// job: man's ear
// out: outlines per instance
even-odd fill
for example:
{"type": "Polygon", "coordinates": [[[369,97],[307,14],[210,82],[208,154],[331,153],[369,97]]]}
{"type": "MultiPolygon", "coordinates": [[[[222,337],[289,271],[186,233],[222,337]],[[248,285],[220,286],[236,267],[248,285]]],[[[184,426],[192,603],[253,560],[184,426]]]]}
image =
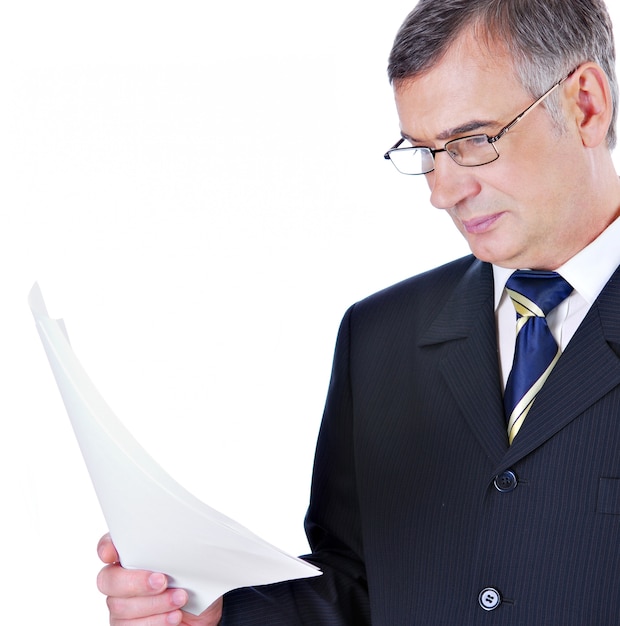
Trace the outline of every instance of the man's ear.
{"type": "Polygon", "coordinates": [[[600,66],[592,62],[581,64],[567,82],[565,92],[569,109],[569,119],[574,119],[584,146],[592,148],[597,146],[606,141],[607,134],[612,118],[612,97],[607,76],[600,66]]]}

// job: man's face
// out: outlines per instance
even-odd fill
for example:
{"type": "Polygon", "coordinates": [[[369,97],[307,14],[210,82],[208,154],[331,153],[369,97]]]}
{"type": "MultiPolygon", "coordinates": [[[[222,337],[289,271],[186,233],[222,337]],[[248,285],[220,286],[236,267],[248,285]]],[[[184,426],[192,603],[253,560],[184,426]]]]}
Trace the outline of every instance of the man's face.
{"type": "MultiPolygon", "coordinates": [[[[594,238],[592,220],[583,199],[586,179],[584,149],[574,123],[560,132],[542,105],[537,107],[495,144],[500,157],[492,163],[477,167],[460,167],[445,153],[436,154],[435,171],[426,175],[433,206],[447,211],[477,257],[485,261],[512,268],[556,269],[594,238]]],[[[398,85],[395,91],[397,108],[403,135],[415,145],[441,149],[451,139],[479,133],[493,135],[534,101],[515,78],[509,58],[499,51],[492,55],[466,35],[454,45],[440,63],[426,73],[398,85]]],[[[549,86],[562,77],[552,77],[549,86]]]]}

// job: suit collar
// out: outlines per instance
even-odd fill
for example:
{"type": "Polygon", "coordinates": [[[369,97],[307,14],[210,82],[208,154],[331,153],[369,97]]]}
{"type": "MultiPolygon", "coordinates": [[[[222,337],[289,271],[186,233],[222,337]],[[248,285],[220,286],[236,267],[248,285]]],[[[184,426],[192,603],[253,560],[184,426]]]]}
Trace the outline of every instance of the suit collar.
{"type": "Polygon", "coordinates": [[[458,284],[443,308],[420,339],[419,346],[427,346],[468,337],[475,326],[479,323],[481,311],[492,307],[493,295],[492,266],[476,259],[469,267],[458,284]]]}
{"type": "Polygon", "coordinates": [[[614,273],[596,301],[595,306],[599,313],[602,330],[605,338],[613,348],[617,355],[619,354],[620,338],[620,265],[614,273]]]}

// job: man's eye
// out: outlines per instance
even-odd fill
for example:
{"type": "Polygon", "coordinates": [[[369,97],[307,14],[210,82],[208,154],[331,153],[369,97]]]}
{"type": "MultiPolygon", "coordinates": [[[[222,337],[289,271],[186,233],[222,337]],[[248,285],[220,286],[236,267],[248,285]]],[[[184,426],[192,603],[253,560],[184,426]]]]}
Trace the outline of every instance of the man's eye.
{"type": "Polygon", "coordinates": [[[487,135],[478,135],[467,138],[464,142],[473,147],[483,146],[488,143],[487,135]]]}

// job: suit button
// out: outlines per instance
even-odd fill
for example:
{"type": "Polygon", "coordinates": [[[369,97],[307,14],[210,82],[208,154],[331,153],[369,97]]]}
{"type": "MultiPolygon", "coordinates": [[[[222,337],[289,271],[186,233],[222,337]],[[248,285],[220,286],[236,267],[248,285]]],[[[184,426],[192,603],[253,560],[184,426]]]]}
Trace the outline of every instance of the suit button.
{"type": "Polygon", "coordinates": [[[497,490],[503,493],[512,492],[517,486],[518,482],[516,474],[511,470],[507,470],[502,473],[496,476],[494,480],[494,484],[497,490]]]}
{"type": "Polygon", "coordinates": [[[479,604],[483,609],[487,611],[491,611],[497,608],[501,603],[501,594],[495,589],[490,587],[482,590],[480,593],[478,598],[479,604]]]}

